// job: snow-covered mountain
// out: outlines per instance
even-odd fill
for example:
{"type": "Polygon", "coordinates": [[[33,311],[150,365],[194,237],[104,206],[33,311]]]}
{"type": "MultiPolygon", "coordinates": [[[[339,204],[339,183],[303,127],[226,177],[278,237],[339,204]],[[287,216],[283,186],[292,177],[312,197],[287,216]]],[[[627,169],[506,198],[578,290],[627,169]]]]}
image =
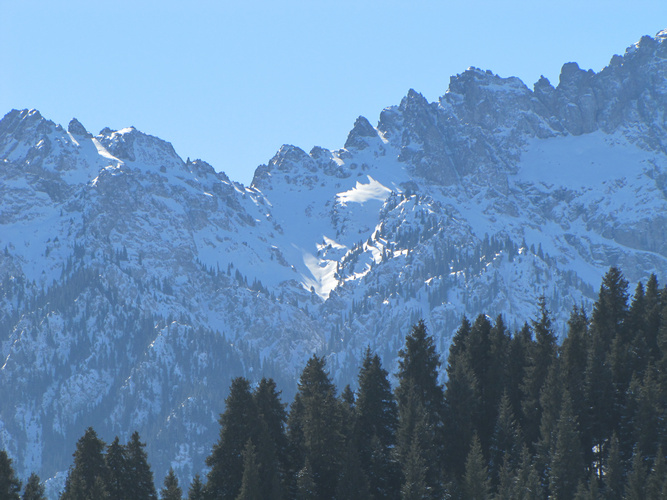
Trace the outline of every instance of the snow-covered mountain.
{"type": "Polygon", "coordinates": [[[217,420],[232,376],[273,376],[289,398],[304,362],[313,353],[326,354],[337,383],[354,383],[362,351],[371,345],[391,370],[410,325],[423,316],[444,355],[463,314],[501,314],[512,328],[533,317],[541,294],[562,326],[574,304],[590,305],[605,271],[614,264],[634,283],[655,272],[664,284],[667,270],[667,31],[642,39],[597,74],[566,63],[556,88],[543,78],[531,90],[519,80],[472,68],[454,77],[440,101],[431,103],[412,89],[399,105],[383,109],[376,127],[359,116],[342,149],[331,151],[316,147],[308,153],[287,144],[265,165],[259,166],[249,188],[235,182],[202,161],[183,161],[169,143],[131,128],[91,135],[76,119],[65,130],[33,110],[11,111],[0,122],[0,445],[8,450],[23,477],[35,470],[44,478],[60,474],[51,484],[54,492],[69,465],[76,440],[90,424],[107,440],[139,430],[159,479],[173,465],[183,480],[200,470],[218,432],[217,420]]]}

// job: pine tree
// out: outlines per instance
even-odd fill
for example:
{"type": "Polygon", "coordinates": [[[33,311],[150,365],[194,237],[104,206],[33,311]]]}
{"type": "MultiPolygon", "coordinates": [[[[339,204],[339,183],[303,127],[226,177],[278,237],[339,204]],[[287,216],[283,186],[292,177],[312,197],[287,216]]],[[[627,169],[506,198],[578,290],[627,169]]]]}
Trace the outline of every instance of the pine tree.
{"type": "Polygon", "coordinates": [[[255,448],[250,438],[247,442],[243,452],[243,472],[241,488],[236,500],[263,500],[261,488],[260,474],[255,448]]]}
{"type": "Polygon", "coordinates": [[[415,416],[419,407],[425,421],[425,428],[431,433],[432,437],[423,450],[426,461],[426,483],[433,498],[441,498],[443,479],[443,466],[440,457],[444,456],[444,395],[442,386],[438,383],[438,370],[442,362],[436,351],[433,338],[427,334],[425,323],[420,320],[406,338],[405,347],[399,351],[399,383],[396,391],[400,420],[400,428],[397,441],[399,457],[403,463],[410,452],[412,437],[417,420],[405,418],[410,415],[415,416]]]}
{"type": "Polygon", "coordinates": [[[262,378],[253,394],[259,417],[262,436],[256,441],[257,458],[260,475],[263,479],[261,484],[263,500],[276,500],[281,498],[283,493],[283,485],[288,467],[288,443],[285,428],[287,417],[285,406],[280,399],[280,393],[276,387],[276,383],[271,379],[262,378]]]}
{"type": "Polygon", "coordinates": [[[513,492],[511,498],[523,500],[543,500],[544,496],[544,490],[538,473],[535,467],[528,448],[525,444],[521,454],[521,463],[517,470],[514,482],[513,492]]]}
{"type": "Polygon", "coordinates": [[[126,453],[126,466],[127,480],[126,495],[133,500],[157,500],[157,495],[152,473],[145,450],[146,444],[141,442],[139,433],[136,430],[131,436],[130,440],[125,447],[126,453]]]}
{"type": "Polygon", "coordinates": [[[403,463],[404,481],[401,490],[401,500],[426,500],[431,498],[430,489],[426,481],[426,475],[427,465],[423,457],[422,449],[421,448],[422,444],[420,439],[413,439],[410,446],[410,449],[403,463]]]}
{"type": "Polygon", "coordinates": [[[112,443],[107,448],[105,459],[106,466],[108,470],[107,487],[110,497],[116,500],[122,500],[127,498],[126,493],[129,486],[128,478],[126,448],[119,443],[119,439],[117,436],[112,443]]]}
{"type": "Polygon", "coordinates": [[[170,468],[168,473],[164,480],[164,485],[160,492],[160,500],[182,500],[182,490],[179,485],[177,477],[174,472],[173,468],[170,468]]]}
{"type": "Polygon", "coordinates": [[[341,427],[341,406],[336,396],[336,389],[325,369],[325,360],[314,355],[308,361],[299,380],[298,389],[291,409],[288,423],[290,440],[293,447],[293,470],[302,470],[306,460],[308,460],[319,499],[326,500],[334,497],[344,449],[344,438],[341,427]]]}
{"type": "Polygon", "coordinates": [[[550,457],[549,470],[549,487],[552,497],[556,500],[566,500],[574,497],[578,485],[585,477],[585,469],[578,430],[578,424],[571,405],[569,391],[564,390],[562,397],[562,404],[558,421],[556,428],[555,439],[550,457]]]}
{"type": "Polygon", "coordinates": [[[603,480],[604,486],[603,490],[605,499],[612,500],[621,500],[623,492],[623,486],[625,473],[620,454],[619,440],[615,432],[610,439],[607,451],[606,464],[606,468],[603,480]]]}
{"type": "Polygon", "coordinates": [[[45,488],[37,474],[33,472],[30,476],[25,486],[23,494],[21,498],[23,500],[46,500],[45,492],[45,488]]]}
{"type": "Polygon", "coordinates": [[[98,500],[109,497],[106,487],[107,470],[103,453],[105,444],[97,435],[93,428],[89,427],[78,441],[74,455],[74,463],[69,473],[61,500],[98,500]]]}
{"type": "Polygon", "coordinates": [[[541,419],[540,393],[549,373],[549,368],[556,358],[556,339],[552,328],[550,314],[546,306],[545,297],[539,297],[539,317],[531,323],[535,336],[535,342],[529,353],[529,361],[522,387],[523,394],[522,409],[524,417],[522,428],[525,435],[526,443],[535,443],[539,437],[539,430],[541,419]]]}
{"type": "Polygon", "coordinates": [[[641,452],[637,448],[633,456],[631,469],[628,474],[625,486],[625,490],[624,499],[629,500],[646,500],[646,486],[647,472],[641,452]]]}
{"type": "Polygon", "coordinates": [[[499,407],[498,415],[491,442],[490,450],[490,476],[495,484],[498,484],[503,467],[507,470],[512,469],[518,465],[520,457],[521,445],[520,431],[513,413],[510,400],[506,391],[502,396],[499,407]]]}
{"type": "Polygon", "coordinates": [[[649,477],[646,488],[646,496],[647,500],[663,500],[662,492],[667,482],[667,467],[661,445],[659,446],[656,455],[649,477]]]}
{"type": "Polygon", "coordinates": [[[491,498],[490,492],[491,486],[487,468],[482,451],[481,445],[478,437],[474,434],[471,447],[466,460],[465,471],[463,482],[463,487],[464,497],[468,500],[486,500],[491,498]]]}
{"type": "Polygon", "coordinates": [[[201,480],[200,474],[196,474],[193,479],[190,485],[188,493],[188,500],[204,500],[205,496],[205,487],[201,480]]]}
{"type": "Polygon", "coordinates": [[[250,384],[245,378],[239,377],[232,380],[229,394],[225,401],[225,410],[219,420],[221,426],[219,440],[213,447],[211,454],[206,460],[206,464],[211,468],[208,474],[207,490],[209,498],[225,500],[235,500],[240,490],[243,472],[243,451],[248,440],[253,438],[259,428],[257,407],[250,390],[250,384]]]}
{"type": "Polygon", "coordinates": [[[370,491],[374,498],[394,498],[400,486],[400,472],[391,453],[396,444],[396,435],[398,423],[398,411],[388,378],[388,372],[382,368],[379,356],[367,349],[359,375],[359,388],[356,409],[357,418],[354,436],[361,466],[369,481],[370,491]]]}
{"type": "Polygon", "coordinates": [[[21,484],[16,476],[12,466],[12,461],[8,456],[5,450],[0,450],[0,498],[10,500],[19,500],[20,498],[19,493],[21,488],[21,484]]]}
{"type": "Polygon", "coordinates": [[[308,459],[306,458],[303,468],[297,473],[296,484],[296,500],[318,500],[318,494],[308,459]]]}
{"type": "Polygon", "coordinates": [[[366,500],[371,498],[369,484],[367,476],[361,466],[357,449],[352,440],[349,440],[346,447],[336,491],[336,498],[350,500],[366,500]]]}

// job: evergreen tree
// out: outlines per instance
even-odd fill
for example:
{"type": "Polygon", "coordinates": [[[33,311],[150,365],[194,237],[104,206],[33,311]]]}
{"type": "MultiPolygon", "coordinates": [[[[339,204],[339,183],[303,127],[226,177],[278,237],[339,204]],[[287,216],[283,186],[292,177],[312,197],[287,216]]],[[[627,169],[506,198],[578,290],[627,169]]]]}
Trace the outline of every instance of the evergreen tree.
{"type": "Polygon", "coordinates": [[[665,460],[661,445],[656,452],[656,457],[653,464],[646,487],[646,496],[647,500],[663,500],[662,492],[665,487],[667,476],[667,466],[665,460]]]}
{"type": "Polygon", "coordinates": [[[297,473],[296,484],[296,500],[318,500],[318,494],[308,459],[306,458],[303,468],[297,473]]]}
{"type": "Polygon", "coordinates": [[[354,436],[361,466],[369,481],[370,492],[374,498],[393,499],[400,486],[400,474],[397,464],[391,455],[392,451],[396,444],[396,435],[398,423],[398,411],[388,378],[388,372],[382,368],[379,356],[367,349],[359,375],[359,393],[356,403],[357,420],[354,436]]]}
{"type": "Polygon", "coordinates": [[[431,498],[430,490],[426,480],[426,475],[427,465],[422,455],[421,443],[421,439],[413,439],[411,443],[409,453],[405,459],[403,467],[404,475],[404,481],[401,490],[401,500],[426,500],[431,498]]]}
{"type": "Polygon", "coordinates": [[[566,389],[562,397],[562,404],[559,418],[556,428],[555,440],[550,457],[549,472],[549,487],[552,497],[556,500],[566,500],[574,497],[578,485],[585,477],[585,470],[582,453],[577,420],[572,408],[569,393],[566,389]]]}
{"type": "Polygon", "coordinates": [[[524,323],[523,328],[514,334],[509,343],[509,350],[506,368],[506,388],[512,407],[513,412],[520,427],[525,424],[522,407],[523,393],[522,389],[530,361],[529,354],[533,351],[534,343],[532,339],[532,332],[528,324],[524,323]]]}
{"type": "Polygon", "coordinates": [[[531,323],[535,336],[535,341],[529,353],[529,364],[526,370],[522,388],[523,393],[522,410],[524,417],[522,428],[525,434],[526,443],[532,444],[538,440],[541,417],[540,395],[551,365],[556,358],[556,340],[552,327],[550,315],[544,297],[539,298],[539,318],[531,323]]]}
{"type": "Polygon", "coordinates": [[[474,434],[470,451],[466,459],[465,472],[463,483],[464,498],[468,500],[486,500],[491,498],[490,492],[491,486],[480,442],[478,437],[474,434]]]}
{"type": "Polygon", "coordinates": [[[641,452],[637,449],[633,455],[631,470],[628,474],[625,489],[624,499],[629,500],[646,500],[646,486],[647,472],[641,452]]]}
{"type": "Polygon", "coordinates": [[[164,485],[160,492],[160,500],[182,500],[182,490],[179,485],[177,477],[174,472],[172,467],[170,468],[168,473],[164,480],[164,485]]]}
{"type": "Polygon", "coordinates": [[[601,498],[598,487],[598,479],[596,474],[594,472],[591,477],[588,483],[584,481],[581,481],[573,500],[600,500],[601,498]]]}
{"type": "Polygon", "coordinates": [[[200,474],[196,474],[193,479],[190,485],[188,493],[188,500],[204,500],[205,496],[205,487],[201,480],[200,474]]]}
{"type": "Polygon", "coordinates": [[[5,450],[0,450],[0,498],[10,500],[19,500],[20,498],[19,493],[21,488],[21,484],[16,476],[12,466],[12,461],[8,456],[5,450]]]}
{"type": "Polygon", "coordinates": [[[30,476],[25,486],[24,491],[22,496],[22,500],[46,500],[45,492],[45,488],[37,474],[33,472],[30,476]]]}
{"type": "Polygon", "coordinates": [[[236,500],[263,500],[260,484],[261,484],[259,468],[255,451],[255,447],[250,439],[247,442],[243,452],[243,472],[241,488],[236,500]]]}
{"type": "Polygon", "coordinates": [[[103,453],[105,444],[97,435],[93,428],[89,427],[78,441],[74,455],[74,463],[70,470],[61,500],[98,500],[109,497],[106,487],[107,470],[103,453]]]}
{"type": "Polygon", "coordinates": [[[519,500],[543,500],[544,496],[544,490],[538,473],[535,467],[528,448],[525,444],[521,454],[521,463],[517,470],[514,482],[513,492],[511,498],[519,500]]]}
{"type": "Polygon", "coordinates": [[[620,449],[618,437],[613,433],[609,443],[606,460],[606,470],[604,476],[604,486],[603,491],[605,499],[610,500],[620,500],[622,497],[625,472],[620,454],[620,449]]]}
{"type": "Polygon", "coordinates": [[[497,419],[490,447],[490,476],[496,485],[499,482],[502,469],[509,470],[517,466],[520,458],[521,444],[520,430],[517,425],[512,409],[511,402],[506,391],[500,401],[497,419]]]}
{"type": "Polygon", "coordinates": [[[575,306],[572,311],[568,323],[568,333],[561,346],[560,363],[564,387],[568,389],[572,399],[573,409],[580,423],[586,418],[585,411],[585,393],[583,381],[585,377],[587,360],[588,338],[588,319],[583,309],[575,306]]]}
{"type": "Polygon", "coordinates": [[[110,497],[116,500],[122,500],[127,498],[126,493],[129,486],[128,481],[127,460],[125,447],[119,443],[119,439],[117,436],[112,443],[107,448],[107,452],[105,457],[105,461],[108,472],[107,487],[110,497]]]}
{"type": "Polygon", "coordinates": [[[299,380],[298,389],[291,409],[288,423],[290,440],[293,447],[294,470],[302,470],[307,459],[319,499],[326,500],[334,497],[344,449],[344,438],[341,427],[341,407],[336,395],[335,386],[326,372],[324,359],[313,355],[308,361],[299,380]]]}
{"type": "Polygon", "coordinates": [[[285,476],[288,469],[288,443],[285,428],[287,417],[285,406],[280,399],[280,393],[277,389],[274,380],[263,377],[253,395],[262,427],[265,432],[265,438],[261,439],[256,443],[258,463],[261,477],[263,478],[262,485],[262,495],[265,500],[278,499],[282,497],[282,484],[285,480],[285,476]]]}
{"type": "Polygon", "coordinates": [[[126,492],[127,498],[134,500],[157,500],[157,495],[152,473],[145,450],[146,444],[141,442],[139,433],[136,430],[131,436],[130,440],[125,447],[126,453],[126,474],[127,472],[126,492]]]}
{"type": "Polygon", "coordinates": [[[233,378],[228,397],[225,401],[225,410],[219,420],[221,428],[218,442],[214,445],[210,456],[206,460],[206,464],[210,467],[206,489],[210,499],[235,500],[240,490],[243,472],[243,451],[248,440],[253,438],[259,428],[257,407],[250,390],[250,384],[244,377],[233,378]]]}
{"type": "Polygon", "coordinates": [[[444,416],[444,396],[442,387],[438,382],[438,370],[441,364],[440,358],[436,351],[433,339],[428,335],[423,321],[419,321],[406,338],[405,347],[399,351],[399,384],[396,391],[400,420],[400,427],[397,441],[399,457],[404,465],[411,450],[415,427],[418,421],[417,414],[421,413],[426,421],[425,428],[432,433],[432,439],[423,453],[432,459],[426,459],[426,482],[432,495],[436,498],[440,497],[442,480],[442,465],[436,458],[443,456],[444,448],[443,420],[444,416]]]}
{"type": "Polygon", "coordinates": [[[366,500],[376,497],[371,497],[368,479],[364,471],[361,466],[357,449],[352,440],[349,439],[344,456],[339,479],[336,490],[336,499],[357,500],[366,500]]]}

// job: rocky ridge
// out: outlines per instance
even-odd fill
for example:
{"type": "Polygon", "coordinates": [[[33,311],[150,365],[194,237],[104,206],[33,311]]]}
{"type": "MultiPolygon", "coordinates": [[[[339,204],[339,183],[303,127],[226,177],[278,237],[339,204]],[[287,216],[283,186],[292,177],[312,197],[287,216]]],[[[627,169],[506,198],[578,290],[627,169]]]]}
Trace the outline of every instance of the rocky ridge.
{"type": "Polygon", "coordinates": [[[399,105],[383,109],[376,127],[359,116],[342,149],[331,151],[316,147],[308,153],[288,144],[257,170],[249,188],[235,182],[203,161],[183,161],[169,143],[131,128],[91,135],[76,119],[65,130],[33,110],[11,111],[0,122],[0,400],[13,402],[0,406],[0,445],[8,450],[23,477],[33,470],[52,478],[51,492],[61,483],[77,438],[89,424],[108,440],[140,430],[159,479],[173,465],[184,480],[200,470],[218,431],[216,420],[232,375],[276,377],[288,399],[300,369],[313,352],[326,355],[337,383],[354,383],[361,353],[370,344],[391,368],[410,324],[423,316],[444,354],[462,315],[501,314],[512,328],[534,315],[537,297],[544,295],[556,319],[563,325],[573,305],[590,305],[603,272],[616,264],[633,283],[655,272],[663,284],[667,275],[667,137],[664,111],[667,107],[667,32],[643,38],[597,74],[566,63],[556,87],[542,77],[531,90],[519,80],[472,68],[452,78],[447,92],[433,104],[412,89],[399,105]]]}

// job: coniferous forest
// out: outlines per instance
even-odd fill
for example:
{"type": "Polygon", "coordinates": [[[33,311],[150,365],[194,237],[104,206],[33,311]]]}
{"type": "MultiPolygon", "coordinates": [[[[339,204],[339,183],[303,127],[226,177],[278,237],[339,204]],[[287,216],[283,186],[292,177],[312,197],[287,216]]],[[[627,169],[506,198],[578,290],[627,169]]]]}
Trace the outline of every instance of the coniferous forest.
{"type": "MultiPolygon", "coordinates": [[[[289,407],[281,401],[279,388],[270,378],[253,385],[242,376],[233,380],[220,421],[220,435],[208,458],[206,477],[195,476],[187,492],[182,490],[172,469],[157,492],[141,438],[136,431],[125,445],[117,439],[107,446],[90,427],[77,443],[72,466],[61,499],[183,499],[229,500],[314,499],[322,500],[403,499],[578,499],[665,499],[667,493],[667,288],[660,289],[655,275],[629,295],[628,284],[618,269],[612,267],[604,277],[593,311],[573,308],[561,346],[543,299],[538,305],[535,318],[516,331],[508,330],[501,315],[494,320],[482,315],[471,321],[464,317],[452,343],[445,374],[439,353],[423,321],[413,326],[400,353],[394,390],[378,355],[367,349],[358,377],[356,392],[348,386],[339,392],[329,376],[324,358],[311,356],[302,372],[294,400],[289,407]]],[[[36,475],[30,477],[23,491],[5,452],[0,452],[0,499],[41,499],[45,493],[36,475]]]]}

